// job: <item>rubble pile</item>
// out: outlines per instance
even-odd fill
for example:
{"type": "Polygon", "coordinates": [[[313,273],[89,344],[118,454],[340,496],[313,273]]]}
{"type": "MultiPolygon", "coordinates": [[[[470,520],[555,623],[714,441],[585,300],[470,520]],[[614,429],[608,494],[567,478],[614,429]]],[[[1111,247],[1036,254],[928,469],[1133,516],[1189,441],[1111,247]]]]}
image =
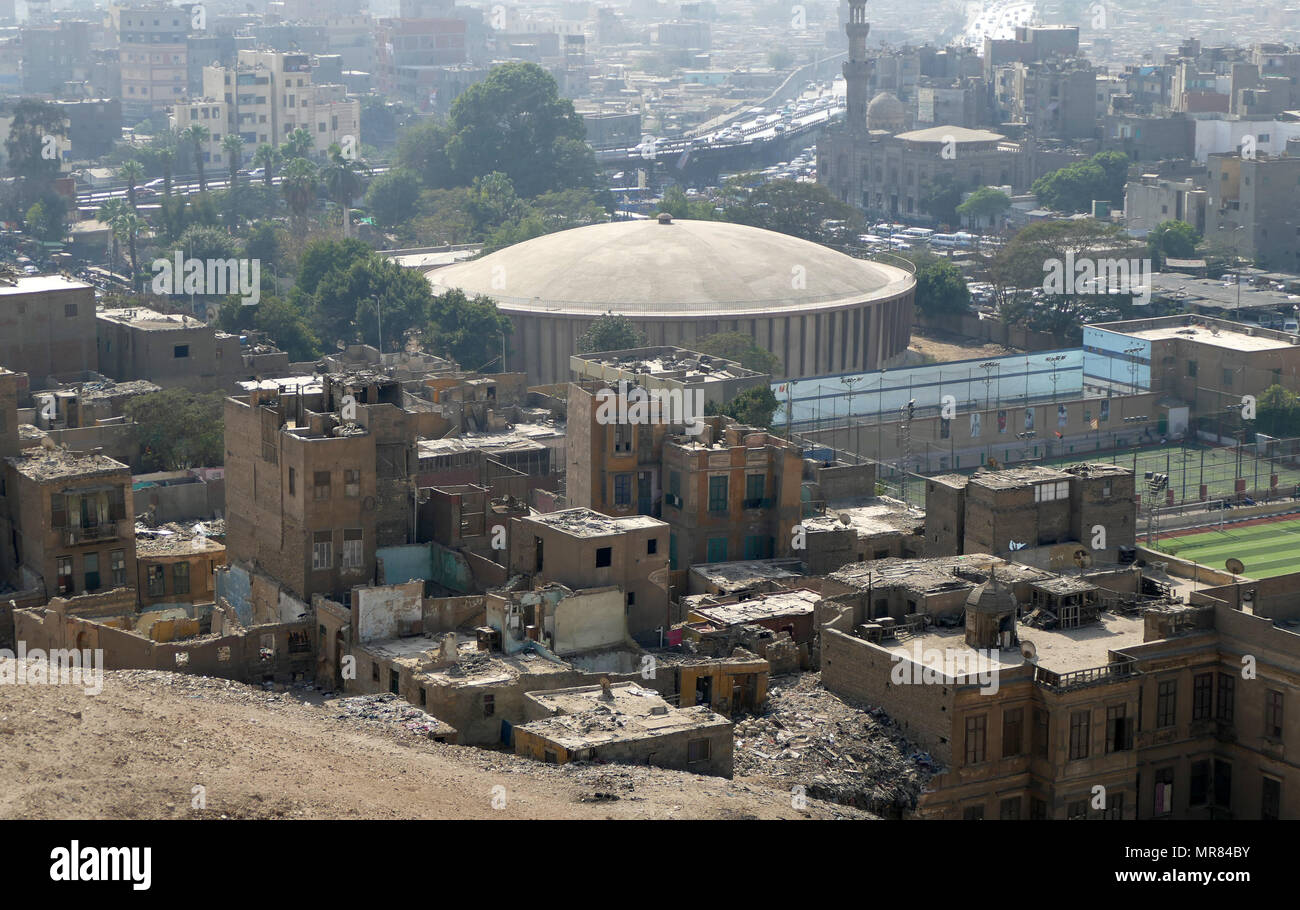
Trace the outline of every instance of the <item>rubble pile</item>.
{"type": "Polygon", "coordinates": [[[930,756],[910,744],[897,725],[882,711],[854,707],[820,686],[820,673],[807,673],[773,682],[764,714],[740,719],[735,726],[735,775],[768,779],[788,787],[803,785],[807,796],[864,809],[888,817],[898,817],[914,807],[928,779],[940,770],[930,756]]]}
{"type": "Polygon", "coordinates": [[[389,693],[382,693],[336,699],[332,706],[340,712],[336,717],[346,720],[351,719],[375,725],[400,728],[414,734],[432,737],[448,733],[450,728],[436,718],[424,711],[411,705],[399,696],[389,693]]]}

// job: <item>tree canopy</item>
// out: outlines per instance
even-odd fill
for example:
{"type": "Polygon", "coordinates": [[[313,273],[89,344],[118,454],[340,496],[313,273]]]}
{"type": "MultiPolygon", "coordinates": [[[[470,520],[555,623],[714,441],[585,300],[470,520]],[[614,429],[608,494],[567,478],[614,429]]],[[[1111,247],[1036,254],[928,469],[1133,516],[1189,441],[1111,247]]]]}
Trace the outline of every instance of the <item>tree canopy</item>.
{"type": "Polygon", "coordinates": [[[587,353],[630,349],[646,346],[647,339],[631,320],[620,314],[608,313],[597,317],[577,341],[576,348],[578,353],[587,353]]]}

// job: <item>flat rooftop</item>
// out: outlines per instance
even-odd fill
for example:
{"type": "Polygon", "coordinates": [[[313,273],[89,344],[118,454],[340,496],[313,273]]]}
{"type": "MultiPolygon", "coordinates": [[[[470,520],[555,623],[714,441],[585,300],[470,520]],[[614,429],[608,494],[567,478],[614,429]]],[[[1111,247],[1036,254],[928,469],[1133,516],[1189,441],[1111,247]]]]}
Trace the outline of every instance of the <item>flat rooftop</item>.
{"type": "Polygon", "coordinates": [[[1017,467],[994,471],[979,471],[970,477],[969,484],[982,486],[989,489],[1006,490],[1048,481],[1068,481],[1072,476],[1063,471],[1041,466],[1031,466],[1027,467],[1017,467]]]}
{"type": "Polygon", "coordinates": [[[78,290],[91,290],[91,286],[83,282],[69,279],[61,275],[41,275],[16,278],[13,284],[0,283],[0,297],[57,291],[78,290]]]}
{"type": "Polygon", "coordinates": [[[800,615],[810,615],[821,598],[813,591],[801,590],[765,593],[750,599],[734,603],[695,607],[692,611],[719,625],[735,625],[800,615]]]}
{"type": "Polygon", "coordinates": [[[80,454],[57,450],[46,450],[42,448],[35,448],[8,459],[20,475],[39,482],[64,479],[80,479],[125,473],[129,476],[129,466],[101,454],[80,454]]]}
{"type": "Polygon", "coordinates": [[[841,508],[828,506],[825,514],[811,518],[805,518],[802,523],[807,531],[833,531],[851,528],[860,535],[868,536],[892,532],[910,533],[924,525],[924,511],[910,506],[906,502],[883,497],[864,505],[841,508]]]}
{"type": "Polygon", "coordinates": [[[666,528],[668,524],[651,516],[642,515],[619,517],[611,517],[590,509],[580,507],[560,511],[528,516],[526,520],[557,529],[576,537],[587,538],[608,536],[630,531],[649,529],[666,528]]]}
{"type": "Polygon", "coordinates": [[[185,330],[205,327],[206,323],[192,316],[181,314],[165,314],[146,307],[137,307],[97,310],[97,318],[137,328],[153,330],[185,330]]]}
{"type": "MultiPolygon", "coordinates": [[[[1018,628],[1021,641],[1031,641],[1036,650],[1038,666],[1057,673],[1065,673],[1107,665],[1110,652],[1142,644],[1144,637],[1144,623],[1142,617],[1121,616],[1102,612],[1096,622],[1072,629],[1045,630],[1022,626],[1018,628]]],[[[923,653],[928,650],[974,653],[973,649],[965,643],[965,629],[932,629],[901,642],[891,639],[881,642],[882,647],[904,654],[923,653]]],[[[998,651],[998,670],[1019,667],[1024,661],[1017,648],[998,651]]]]}
{"type": "Polygon", "coordinates": [[[995,567],[999,580],[1010,584],[1054,578],[1053,573],[1016,563],[1010,563],[988,554],[965,554],[954,556],[912,559],[895,558],[848,564],[827,575],[833,580],[859,589],[899,587],[922,594],[960,588],[973,589],[980,581],[960,576],[957,571],[964,569],[987,577],[990,566],[995,567]]]}
{"type": "Polygon", "coordinates": [[[1261,351],[1293,348],[1293,344],[1278,338],[1264,337],[1257,331],[1253,334],[1247,334],[1246,330],[1237,331],[1218,329],[1212,330],[1203,326],[1192,326],[1188,325],[1151,328],[1128,333],[1133,338],[1150,341],[1169,340],[1183,340],[1230,350],[1251,351],[1261,351]]]}
{"type": "Polygon", "coordinates": [[[763,375],[724,358],[670,346],[593,353],[573,356],[573,362],[589,368],[598,367],[631,374],[675,379],[687,384],[707,383],[739,378],[757,377],[763,375]]]}
{"type": "Polygon", "coordinates": [[[433,685],[455,687],[509,684],[521,676],[573,672],[571,665],[559,663],[530,651],[507,655],[500,651],[487,652],[478,650],[477,639],[458,633],[456,662],[433,668],[439,656],[438,641],[431,637],[417,636],[376,640],[364,643],[361,647],[376,657],[406,663],[418,679],[433,685]]]}
{"type": "Polygon", "coordinates": [[[763,582],[799,578],[804,574],[797,570],[798,560],[771,561],[767,560],[746,560],[740,561],[700,564],[691,566],[690,571],[711,585],[725,592],[739,591],[763,582]]]}
{"type": "Polygon", "coordinates": [[[731,727],[731,722],[704,706],[673,708],[657,692],[629,683],[611,685],[608,696],[604,695],[601,685],[530,693],[529,697],[545,708],[555,712],[553,716],[530,722],[518,727],[569,749],[589,748],[596,745],[631,741],[680,732],[731,727]]]}
{"type": "Polygon", "coordinates": [[[323,392],[323,378],[318,375],[299,375],[269,379],[240,381],[238,385],[244,393],[250,393],[256,390],[298,394],[302,395],[323,392]]]}

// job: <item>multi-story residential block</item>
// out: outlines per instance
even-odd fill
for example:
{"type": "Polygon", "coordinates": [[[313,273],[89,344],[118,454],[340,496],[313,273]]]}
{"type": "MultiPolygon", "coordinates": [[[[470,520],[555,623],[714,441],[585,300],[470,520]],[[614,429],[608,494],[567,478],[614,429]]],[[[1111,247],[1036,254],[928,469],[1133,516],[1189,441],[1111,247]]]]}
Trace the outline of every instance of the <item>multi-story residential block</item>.
{"type": "Polygon", "coordinates": [[[17,278],[12,284],[0,282],[0,365],[16,372],[27,373],[36,387],[46,387],[48,377],[57,374],[95,371],[99,369],[94,291],[90,285],[58,276],[17,278]]]}
{"type": "Polygon", "coordinates": [[[1239,255],[1267,267],[1300,271],[1300,157],[1263,155],[1245,156],[1240,153],[1210,154],[1209,165],[1206,240],[1234,250],[1239,255]]]}
{"type": "Polygon", "coordinates": [[[188,94],[188,35],[191,28],[191,6],[166,6],[160,5],[123,6],[113,12],[117,21],[122,91],[123,115],[133,121],[164,113],[188,94]]]}

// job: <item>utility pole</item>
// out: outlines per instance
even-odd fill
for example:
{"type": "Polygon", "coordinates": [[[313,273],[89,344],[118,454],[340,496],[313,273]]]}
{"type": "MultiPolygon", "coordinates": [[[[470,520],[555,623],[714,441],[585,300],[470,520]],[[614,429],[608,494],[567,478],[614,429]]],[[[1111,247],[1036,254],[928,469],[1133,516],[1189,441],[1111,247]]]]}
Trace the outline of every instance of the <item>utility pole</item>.
{"type": "MultiPolygon", "coordinates": [[[[851,377],[847,377],[842,381],[848,388],[848,402],[849,402],[847,418],[852,429],[853,427],[854,412],[853,405],[853,396],[856,384],[866,378],[861,375],[851,377]]],[[[858,463],[861,463],[861,457],[859,441],[855,435],[853,446],[854,453],[858,459],[858,463]]]]}

